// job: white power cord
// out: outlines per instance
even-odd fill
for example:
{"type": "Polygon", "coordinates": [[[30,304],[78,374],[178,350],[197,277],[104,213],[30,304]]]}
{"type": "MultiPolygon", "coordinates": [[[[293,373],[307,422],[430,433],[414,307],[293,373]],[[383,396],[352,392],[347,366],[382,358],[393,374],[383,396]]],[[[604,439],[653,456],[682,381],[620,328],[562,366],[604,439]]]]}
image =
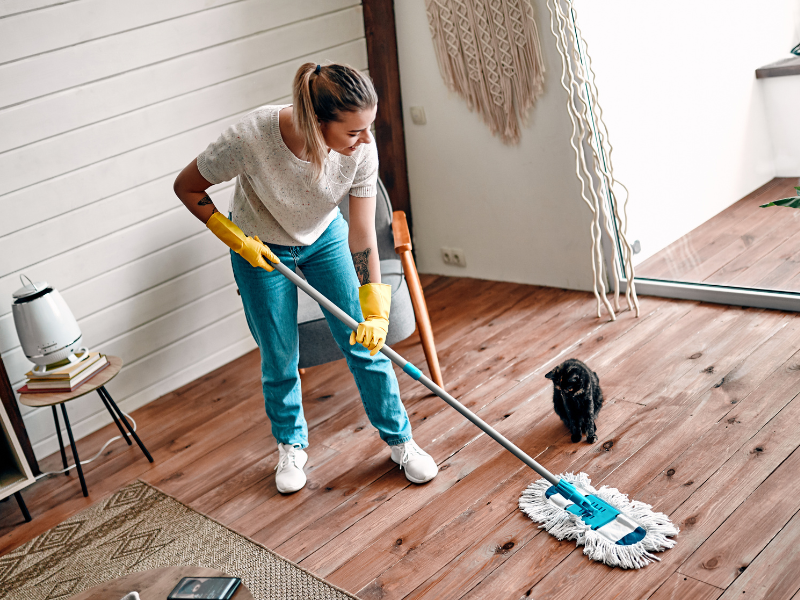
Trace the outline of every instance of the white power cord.
{"type": "MultiPolygon", "coordinates": [[[[81,466],[87,464],[97,459],[111,443],[117,440],[121,440],[124,438],[120,435],[110,438],[93,457],[89,459],[80,461],[81,466]]],[[[59,475],[65,473],[77,466],[73,463],[64,469],[52,472],[44,472],[38,475],[35,479],[38,480],[45,477],[59,475]]],[[[129,415],[123,411],[119,411],[128,419],[133,423],[133,431],[136,431],[137,427],[135,420],[129,415]]]]}

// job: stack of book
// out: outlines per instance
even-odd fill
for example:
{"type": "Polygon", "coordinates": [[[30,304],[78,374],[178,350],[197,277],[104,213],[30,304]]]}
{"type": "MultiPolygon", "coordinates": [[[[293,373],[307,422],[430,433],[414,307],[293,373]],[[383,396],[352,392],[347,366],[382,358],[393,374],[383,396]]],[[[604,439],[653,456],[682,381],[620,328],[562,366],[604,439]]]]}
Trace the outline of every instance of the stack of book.
{"type": "Polygon", "coordinates": [[[28,378],[25,385],[17,390],[20,393],[48,393],[71,392],[109,365],[108,359],[103,355],[97,352],[90,352],[87,358],[77,363],[63,364],[57,363],[48,366],[44,372],[38,373],[31,371],[25,374],[28,378]]]}

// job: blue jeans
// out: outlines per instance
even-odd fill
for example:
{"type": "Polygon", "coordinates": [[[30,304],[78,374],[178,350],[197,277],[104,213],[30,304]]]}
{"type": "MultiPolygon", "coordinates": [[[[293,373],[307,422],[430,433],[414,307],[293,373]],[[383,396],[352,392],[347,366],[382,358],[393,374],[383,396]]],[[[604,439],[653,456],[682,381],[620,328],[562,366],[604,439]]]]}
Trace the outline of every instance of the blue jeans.
{"type": "MultiPolygon", "coordinates": [[[[240,292],[248,325],[260,349],[261,357],[263,395],[274,438],[280,443],[308,446],[308,428],[303,414],[301,384],[298,371],[299,351],[297,316],[298,307],[297,290],[294,284],[276,270],[271,272],[253,267],[238,255],[231,252],[233,270],[240,292]]],[[[393,445],[409,441],[412,437],[408,416],[400,398],[397,380],[389,359],[380,353],[371,358],[368,350],[359,344],[349,345],[350,329],[323,308],[324,314],[336,342],[343,353],[357,385],[367,416],[386,444],[393,445]]],[[[309,283],[358,322],[363,320],[358,295],[359,285],[348,244],[348,226],[340,212],[319,239],[309,246],[286,246],[269,244],[270,248],[286,266],[294,270],[299,266],[309,283]]]]}

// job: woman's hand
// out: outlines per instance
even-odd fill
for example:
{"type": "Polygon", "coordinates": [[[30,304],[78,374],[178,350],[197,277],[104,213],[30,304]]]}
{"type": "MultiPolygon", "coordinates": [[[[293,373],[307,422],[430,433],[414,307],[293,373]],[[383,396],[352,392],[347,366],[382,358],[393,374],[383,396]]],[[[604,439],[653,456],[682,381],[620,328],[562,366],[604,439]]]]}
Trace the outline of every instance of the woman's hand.
{"type": "Polygon", "coordinates": [[[358,325],[357,331],[352,332],[350,338],[350,344],[361,343],[369,350],[373,357],[384,345],[388,331],[391,299],[391,286],[387,284],[371,283],[359,287],[359,299],[364,321],[358,325]]]}
{"type": "Polygon", "coordinates": [[[245,235],[240,228],[220,213],[215,211],[209,219],[206,225],[219,239],[248,262],[251,266],[263,268],[269,272],[275,269],[270,263],[278,263],[281,261],[274,254],[267,245],[260,241],[258,236],[250,237],[245,235]]]}

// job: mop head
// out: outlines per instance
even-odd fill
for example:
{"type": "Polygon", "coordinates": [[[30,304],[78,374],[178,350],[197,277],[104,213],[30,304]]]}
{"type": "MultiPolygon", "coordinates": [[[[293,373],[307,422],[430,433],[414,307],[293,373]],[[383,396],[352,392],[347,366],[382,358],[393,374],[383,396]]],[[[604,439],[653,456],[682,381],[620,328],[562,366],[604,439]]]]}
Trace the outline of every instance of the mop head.
{"type": "Polygon", "coordinates": [[[629,500],[627,496],[615,489],[604,486],[597,490],[593,488],[587,474],[563,474],[560,485],[567,482],[564,492],[543,478],[531,484],[523,493],[519,501],[520,509],[549,533],[560,540],[575,540],[578,546],[584,546],[583,553],[590,558],[613,567],[630,568],[642,568],[659,559],[651,553],[674,547],[676,541],[669,538],[677,535],[679,531],[663,513],[652,512],[651,506],[642,502],[629,500]],[[571,486],[586,498],[591,507],[574,502],[569,497],[569,490],[571,486]]]}

